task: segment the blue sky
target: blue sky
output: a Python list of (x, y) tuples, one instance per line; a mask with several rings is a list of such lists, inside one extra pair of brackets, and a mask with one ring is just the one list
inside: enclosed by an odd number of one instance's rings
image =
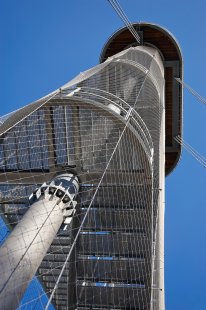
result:
[[(8, 113), (37, 99), (59, 87), (80, 72), (97, 64), (102, 47), (110, 35), (117, 29), (123, 26), (122, 22), (109, 5), (106, 0), (55, 0), (17, 0), (0, 1), (0, 115)], [(205, 262), (206, 250), (205, 238), (206, 234), (206, 200), (205, 193), (206, 175), (205, 170), (188, 154), (183, 151), (182, 158), (176, 169), (166, 180), (165, 260), (166, 310), (206, 310), (206, 266)], [(183, 0), (164, 1), (160, 0), (153, 1), (119, 0), (127, 15), (131, 21), (147, 21), (159, 24), (171, 31), (180, 43), (183, 52), (185, 71), (185, 81), (206, 98), (205, 76), (206, 68), (206, 47), (205, 34), (206, 4), (204, 0), (189, 1)], [(184, 138), (202, 154), (206, 154), (205, 134), (206, 130), (206, 108), (185, 90), (184, 103)]]

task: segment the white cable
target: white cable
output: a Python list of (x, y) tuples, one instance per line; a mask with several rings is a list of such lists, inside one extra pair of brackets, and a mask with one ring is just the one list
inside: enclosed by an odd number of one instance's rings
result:
[(202, 96), (199, 94), (187, 84), (184, 82), (179, 78), (175, 78), (176, 80), (177, 81), (193, 95), (201, 102), (205, 105), (206, 105), (206, 99)]
[(140, 42), (140, 38), (138, 34), (134, 28), (132, 24), (128, 19), (126, 15), (120, 5), (117, 0), (107, 0), (114, 9), (118, 15), (123, 21), (134, 37), (139, 44)]
[(178, 136), (174, 138), (176, 142), (177, 142), (185, 148), (185, 150), (186, 150), (202, 165), (205, 169), (206, 167), (206, 158), (200, 154), (190, 145), (187, 142), (183, 141), (184, 140), (180, 137)]

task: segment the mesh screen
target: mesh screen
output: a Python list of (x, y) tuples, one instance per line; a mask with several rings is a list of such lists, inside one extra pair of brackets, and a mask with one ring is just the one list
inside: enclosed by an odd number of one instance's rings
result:
[[(164, 145), (163, 117), (164, 109), (164, 72), (162, 62), (156, 49), (142, 46), (130, 48), (112, 57), (104, 63), (83, 73), (62, 87), (59, 91), (43, 100), (28, 106), (26, 110), (18, 110), (9, 117), (1, 118), (2, 123), (0, 141), (0, 180), (2, 217), (11, 229), (19, 222), (31, 205), (29, 197), (35, 189), (45, 182), (49, 182), (58, 172), (67, 172), (70, 168), (78, 175), (81, 185), (77, 199), (76, 212), (69, 225), (63, 222), (38, 269), (36, 276), (41, 281), (48, 296), (53, 292), (53, 305), (58, 309), (152, 309), (158, 309), (158, 291), (154, 289), (159, 286), (158, 255), (156, 245), (158, 241), (157, 230), (158, 226), (159, 190), (163, 183), (160, 173), (165, 161), (160, 161)], [(63, 267), (64, 268), (58, 287), (54, 286)], [(75, 240), (74, 250), (70, 254), (70, 248)], [(21, 286), (21, 279), (15, 286)], [(55, 216), (50, 223), (55, 222)], [(78, 239), (74, 240), (78, 232)], [(69, 260), (65, 261), (69, 253)]]

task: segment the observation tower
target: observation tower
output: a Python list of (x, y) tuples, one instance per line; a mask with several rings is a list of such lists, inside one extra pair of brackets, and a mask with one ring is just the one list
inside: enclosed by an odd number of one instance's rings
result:
[(146, 23), (134, 23), (133, 26), (140, 39), (139, 44), (127, 28), (123, 28), (113, 34), (103, 48), (100, 58), (100, 64), (82, 73), (57, 90), (47, 96), (16, 111), (0, 118), (0, 169), (1, 213), (11, 232), (0, 248), (0, 309), (7, 310), (16, 309), (32, 277), (36, 274), (56, 309), (100, 310), (113, 309), (164, 310), (164, 237), (165, 177), (174, 169), (180, 158), (181, 147), (173, 138), (182, 135), (182, 87), (174, 78), (182, 79), (183, 63), (180, 48), (174, 37), (165, 29), (157, 25)]

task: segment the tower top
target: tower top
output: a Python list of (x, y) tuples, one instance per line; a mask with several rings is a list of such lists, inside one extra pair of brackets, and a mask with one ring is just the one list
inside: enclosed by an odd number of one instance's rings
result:
[[(165, 153), (166, 157), (165, 170), (167, 176), (176, 166), (180, 158), (181, 152), (181, 147), (174, 139), (177, 135), (182, 136), (182, 119), (183, 97), (183, 92), (182, 85), (174, 79), (177, 78), (183, 79), (183, 59), (180, 47), (177, 41), (171, 33), (166, 29), (154, 24), (143, 22), (138, 23), (133, 23), (134, 28), (140, 36), (141, 45), (150, 46), (156, 48), (159, 52), (163, 61), (165, 72), (165, 121), (166, 125), (165, 130)], [(135, 39), (126, 26), (117, 31), (109, 38), (104, 47), (100, 56), (100, 62), (104, 61), (115, 54), (129, 47), (138, 45)]]

